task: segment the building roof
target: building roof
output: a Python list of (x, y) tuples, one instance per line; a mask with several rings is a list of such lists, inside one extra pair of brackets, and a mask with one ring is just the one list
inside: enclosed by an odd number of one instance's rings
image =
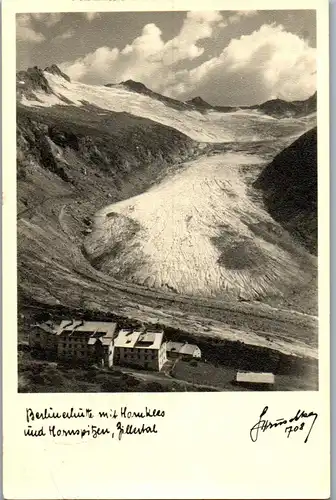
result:
[(117, 347), (128, 347), (133, 348), (141, 332), (139, 331), (134, 331), (130, 329), (121, 329), (118, 334), (114, 342), (114, 346)]
[(48, 322), (40, 324), (35, 324), (34, 327), (38, 328), (48, 333), (52, 334), (56, 334), (57, 329), (51, 324)]
[(94, 337), (90, 337), (88, 341), (88, 345), (95, 345), (97, 341), (98, 342), (100, 341), (103, 346), (109, 346), (112, 341), (112, 339), (111, 337), (107, 337), (103, 336), (105, 337), (100, 337), (98, 338)]
[(58, 328), (57, 334), (68, 333), (68, 334), (77, 333), (91, 333), (91, 335), (97, 334), (98, 337), (100, 333), (105, 333), (105, 336), (108, 336), (112, 338), (117, 326), (116, 323), (110, 322), (89, 321), (75, 320), (63, 320), (60, 324)]
[(117, 324), (112, 322), (85, 321), (67, 320), (63, 320), (59, 326), (57, 330), (57, 336), (76, 336), (81, 335), (85, 336), (88, 340), (88, 345), (94, 345), (98, 338), (103, 345), (109, 345), (113, 339)]
[(125, 329), (121, 329), (117, 337), (114, 342), (115, 347), (131, 348), (148, 349), (159, 349), (162, 343), (164, 334), (163, 331), (148, 331)]
[(200, 349), (197, 345), (186, 343), (174, 342), (170, 341), (168, 342), (167, 343), (167, 351), (175, 352), (196, 357), (201, 355), (201, 353)]
[(272, 373), (264, 373), (244, 372), (237, 372), (236, 381), (237, 382), (243, 383), (268, 384), (274, 384), (275, 380), (274, 374)]

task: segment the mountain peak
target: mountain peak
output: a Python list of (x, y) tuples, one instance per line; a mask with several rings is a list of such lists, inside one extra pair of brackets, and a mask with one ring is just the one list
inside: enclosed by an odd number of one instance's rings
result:
[(308, 101), (315, 102), (317, 102), (317, 91), (315, 91), (315, 93), (311, 95), (308, 99)]
[(150, 92), (150, 90), (146, 85), (141, 82), (135, 81), (131, 79), (129, 79), (120, 83), (120, 84), (138, 92)]
[(128, 79), (128, 80), (120, 82), (116, 84), (112, 83), (105, 84), (105, 88), (106, 87), (112, 88), (119, 85), (126, 87), (126, 88), (135, 92), (149, 95), (153, 94), (157, 94), (155, 92), (150, 89), (144, 84), (140, 82), (132, 80), (133, 79)]
[(61, 77), (68, 81), (69, 82), (71, 81), (69, 77), (69, 76), (62, 72), (60, 68), (55, 64), (53, 64), (50, 66), (45, 68), (44, 71)]
[(199, 96), (198, 96), (186, 102), (189, 104), (193, 104), (193, 105), (205, 108), (212, 108), (212, 106), (207, 102)]
[(17, 72), (17, 85), (20, 91), (24, 90), (29, 92), (37, 90), (41, 90), (48, 94), (52, 93), (52, 90), (49, 85), (47, 80), (44, 75), (42, 70), (39, 67), (35, 66), (33, 67), (29, 67), (26, 71), (22, 70)]

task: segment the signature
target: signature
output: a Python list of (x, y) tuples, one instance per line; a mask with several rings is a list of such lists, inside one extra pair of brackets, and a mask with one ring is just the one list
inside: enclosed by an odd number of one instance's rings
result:
[(272, 422), (264, 418), (268, 410), (268, 406), (265, 406), (260, 415), (258, 421), (250, 430), (250, 437), (253, 442), (256, 442), (259, 436), (259, 432), (264, 432), (273, 428), (282, 427), (288, 439), (292, 433), (294, 433), (308, 430), (303, 443), (307, 443), (313, 427), (317, 419), (318, 415), (317, 413), (312, 411), (308, 412), (304, 410), (298, 410), (294, 417), (287, 419), (281, 417)]

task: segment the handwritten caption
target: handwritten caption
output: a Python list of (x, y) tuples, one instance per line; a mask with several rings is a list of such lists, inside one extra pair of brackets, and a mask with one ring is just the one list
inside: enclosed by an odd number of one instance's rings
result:
[(105, 409), (101, 411), (94, 411), (90, 408), (71, 408), (65, 411), (56, 411), (51, 407), (38, 411), (32, 408), (26, 408), (26, 416), (25, 414), (26, 425), (23, 432), (25, 437), (36, 438), (48, 437), (53, 438), (67, 438), (94, 439), (103, 437), (111, 439), (116, 439), (120, 441), (125, 436), (153, 434), (158, 434), (159, 430), (159, 421), (165, 417), (165, 411), (161, 409), (154, 409), (147, 407), (139, 411), (135, 411), (125, 406), (115, 409)]
[(268, 411), (268, 406), (265, 406), (260, 414), (259, 419), (256, 424), (254, 424), (250, 430), (250, 438), (254, 443), (258, 440), (260, 432), (264, 432), (279, 428), (283, 430), (288, 439), (294, 434), (299, 433), (299, 434), (303, 433), (304, 439), (304, 443), (307, 443), (315, 423), (318, 417), (317, 413), (313, 411), (297, 410), (296, 414), (288, 418), (280, 417), (272, 421), (265, 417)]

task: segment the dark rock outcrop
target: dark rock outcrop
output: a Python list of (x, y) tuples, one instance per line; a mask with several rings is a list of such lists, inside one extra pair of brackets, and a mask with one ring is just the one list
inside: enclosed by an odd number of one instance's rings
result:
[[(16, 84), (17, 98), (20, 100), (23, 96), (29, 100), (39, 100), (35, 93), (36, 92), (43, 92), (49, 95), (54, 94), (54, 92), (50, 86), (46, 77), (45, 78), (45, 73), (51, 73), (59, 76), (70, 82), (70, 78), (64, 73), (54, 64), (52, 66), (45, 68), (44, 71), (36, 66), (29, 68), (25, 71), (19, 71), (16, 75)], [(67, 102), (67, 100), (61, 96), (58, 97), (65, 102)]]
[(308, 115), (317, 111), (317, 93), (315, 92), (312, 96), (305, 100), (297, 101), (287, 101), (280, 99), (275, 99), (267, 101), (259, 105), (252, 106), (248, 109), (256, 109), (262, 112), (271, 116), (280, 117), (299, 117)]
[(208, 103), (199, 96), (196, 97), (188, 101), (187, 102), (187, 103), (197, 107), (197, 108), (208, 109), (213, 109), (214, 107)]
[(269, 212), (274, 219), (282, 224), (295, 238), (313, 254), (317, 254), (317, 128), (315, 127), (300, 137), (293, 143), (279, 154), (275, 158), (264, 170), (255, 182), (254, 187), (263, 191), (264, 195), (264, 200)]
[(106, 87), (111, 88), (118, 86), (122, 86), (128, 90), (130, 90), (139, 94), (146, 95), (161, 102), (174, 109), (184, 111), (182, 110), (190, 109), (189, 105), (181, 101), (165, 96), (146, 87), (143, 83), (139, 82), (129, 79), (118, 84), (114, 84), (110, 83), (105, 85)]
[(139, 93), (148, 94), (146, 95), (150, 95), (155, 92), (145, 86), (143, 83), (129, 79), (123, 82), (120, 84), (130, 89)]
[(43, 70), (46, 72), (59, 76), (63, 78), (69, 82), (71, 81), (69, 76), (62, 72), (59, 67), (55, 64), (54, 64), (49, 67), (47, 67)]
[(44, 75), (42, 70), (36, 66), (32, 68), (29, 68), (25, 71), (19, 71), (16, 76), (17, 88), (18, 90), (23, 89), (27, 92), (32, 91), (40, 90), (48, 94), (52, 94), (52, 90), (47, 80)]

